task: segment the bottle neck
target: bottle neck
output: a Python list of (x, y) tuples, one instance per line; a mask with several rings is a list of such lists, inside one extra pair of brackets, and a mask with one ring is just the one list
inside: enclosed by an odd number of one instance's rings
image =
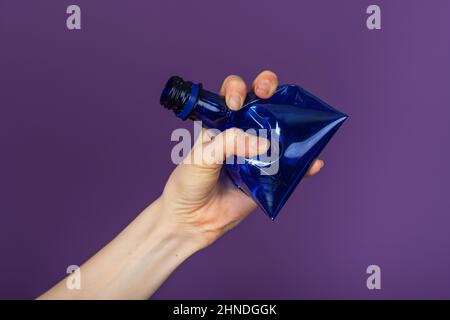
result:
[(202, 121), (203, 126), (209, 128), (215, 128), (222, 129), (232, 112), (226, 105), (224, 98), (218, 95), (202, 89), (202, 85), (193, 83), (189, 81), (185, 81), (179, 77), (171, 77), (167, 83), (161, 95), (160, 102), (166, 108), (173, 111), (180, 118), (184, 120), (189, 119), (196, 121)]
[(200, 89), (199, 96), (197, 102), (194, 106), (192, 111), (189, 116), (189, 119), (196, 121), (202, 121), (203, 125), (208, 128), (215, 128), (222, 129), (225, 123), (230, 117), (231, 111), (226, 105), (224, 97), (218, 95), (210, 92), (206, 90)]

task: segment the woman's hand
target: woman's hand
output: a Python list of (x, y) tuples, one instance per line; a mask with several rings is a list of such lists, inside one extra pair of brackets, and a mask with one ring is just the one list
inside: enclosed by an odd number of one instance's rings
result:
[[(256, 206), (253, 200), (235, 187), (227, 177), (221, 177), (221, 163), (227, 156), (234, 155), (249, 157), (265, 152), (269, 146), (267, 141), (246, 135), (242, 130), (230, 129), (214, 137), (205, 130), (187, 158), (200, 154), (204, 162), (181, 163), (172, 173), (161, 196), (149, 206), (111, 242), (80, 267), (81, 285), (80, 290), (72, 290), (66, 285), (70, 278), (64, 279), (44, 294), (38, 299), (144, 299), (150, 297), (170, 274), (186, 259), (195, 252), (213, 242), (225, 232), (235, 226), (251, 212)], [(225, 79), (221, 91), (231, 109), (237, 110), (241, 107), (247, 92), (245, 84), (238, 76), (230, 76)], [(255, 80), (252, 87), (258, 97), (268, 98), (273, 94), (277, 86), (277, 76), (269, 71), (264, 71)], [(312, 175), (318, 172), (323, 165), (322, 160), (315, 160), (306, 175)], [(248, 144), (242, 144), (247, 139)]]
[[(266, 152), (269, 145), (267, 140), (246, 134), (241, 130), (233, 128), (214, 136), (204, 129), (187, 158), (194, 161), (178, 165), (171, 175), (159, 200), (162, 207), (163, 219), (176, 226), (177, 233), (186, 239), (194, 241), (201, 248), (210, 244), (227, 231), (234, 227), (248, 215), (257, 205), (253, 200), (233, 185), (229, 178), (221, 175), (222, 162), (230, 155), (250, 157)], [(224, 80), (220, 93), (225, 96), (225, 101), (230, 109), (237, 110), (241, 108), (247, 93), (246, 83), (239, 77), (232, 74)], [(276, 74), (270, 71), (264, 71), (257, 76), (251, 87), (257, 96), (265, 99), (271, 97), (277, 88), (278, 82)], [(307, 176), (313, 175), (320, 171), (324, 163), (320, 160), (315, 160), (307, 172)], [(213, 150), (220, 150), (214, 154)], [(201, 158), (197, 154), (201, 152)]]

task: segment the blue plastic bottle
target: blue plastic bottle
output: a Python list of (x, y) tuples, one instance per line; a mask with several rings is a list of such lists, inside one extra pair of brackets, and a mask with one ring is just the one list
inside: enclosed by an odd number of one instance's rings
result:
[[(203, 89), (201, 84), (195, 84), (175, 76), (169, 79), (161, 95), (160, 102), (166, 108), (174, 111), (177, 116), (184, 120), (188, 119), (202, 121), (203, 127), (224, 130), (232, 127), (236, 127), (244, 130), (253, 129), (266, 129), (268, 139), (273, 141), (271, 135), (277, 135), (279, 156), (275, 160), (263, 161), (258, 158), (243, 159), (243, 163), (226, 164), (225, 168), (235, 185), (256, 201), (260, 207), (271, 219), (275, 218), (310, 166), (347, 117), (345, 115), (296, 85), (283, 85), (278, 87), (274, 95), (268, 99), (257, 98), (253, 93), (249, 93), (242, 109), (238, 111), (232, 111), (227, 107), (223, 97)], [(276, 174), (264, 174), (265, 170), (272, 165), (274, 161), (278, 161)]]

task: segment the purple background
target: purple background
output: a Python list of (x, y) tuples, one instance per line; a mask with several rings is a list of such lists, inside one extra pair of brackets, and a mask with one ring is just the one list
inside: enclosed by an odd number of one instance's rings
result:
[[(181, 126), (192, 128), (192, 123), (183, 123), (158, 105), (159, 93), (168, 76), (175, 74), (203, 83), (209, 90), (217, 90), (223, 78), (230, 73), (240, 74), (249, 82), (262, 69), (276, 70), (282, 83), (297, 83), (351, 116), (321, 155), (327, 164), (320, 175), (301, 184), (274, 223), (258, 211), (209, 248), (192, 256), (165, 283), (153, 298), (218, 298), (450, 298), (450, 168), (450, 87), (450, 4), (449, 0), (417, 1), (316, 1), (173, 1), (1, 0), (0, 78), (0, 298), (34, 298), (64, 276), (67, 265), (82, 263), (121, 231), (147, 204), (157, 197), (174, 165), (170, 162), (171, 130)], [(372, 3), (382, 6), (382, 31), (370, 31), (365, 27), (366, 7)], [(65, 8), (74, 2), (82, 8), (82, 31), (67, 31)], [(382, 268), (382, 291), (369, 291), (366, 287), (366, 267), (374, 263)]]

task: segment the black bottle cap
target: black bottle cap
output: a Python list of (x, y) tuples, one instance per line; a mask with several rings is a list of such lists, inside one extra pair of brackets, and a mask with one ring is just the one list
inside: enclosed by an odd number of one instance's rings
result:
[(183, 108), (189, 99), (190, 94), (193, 83), (189, 81), (184, 81), (181, 77), (177, 76), (172, 76), (167, 82), (163, 91), (160, 98), (160, 104), (166, 108), (173, 111), (178, 115), (183, 109)]

